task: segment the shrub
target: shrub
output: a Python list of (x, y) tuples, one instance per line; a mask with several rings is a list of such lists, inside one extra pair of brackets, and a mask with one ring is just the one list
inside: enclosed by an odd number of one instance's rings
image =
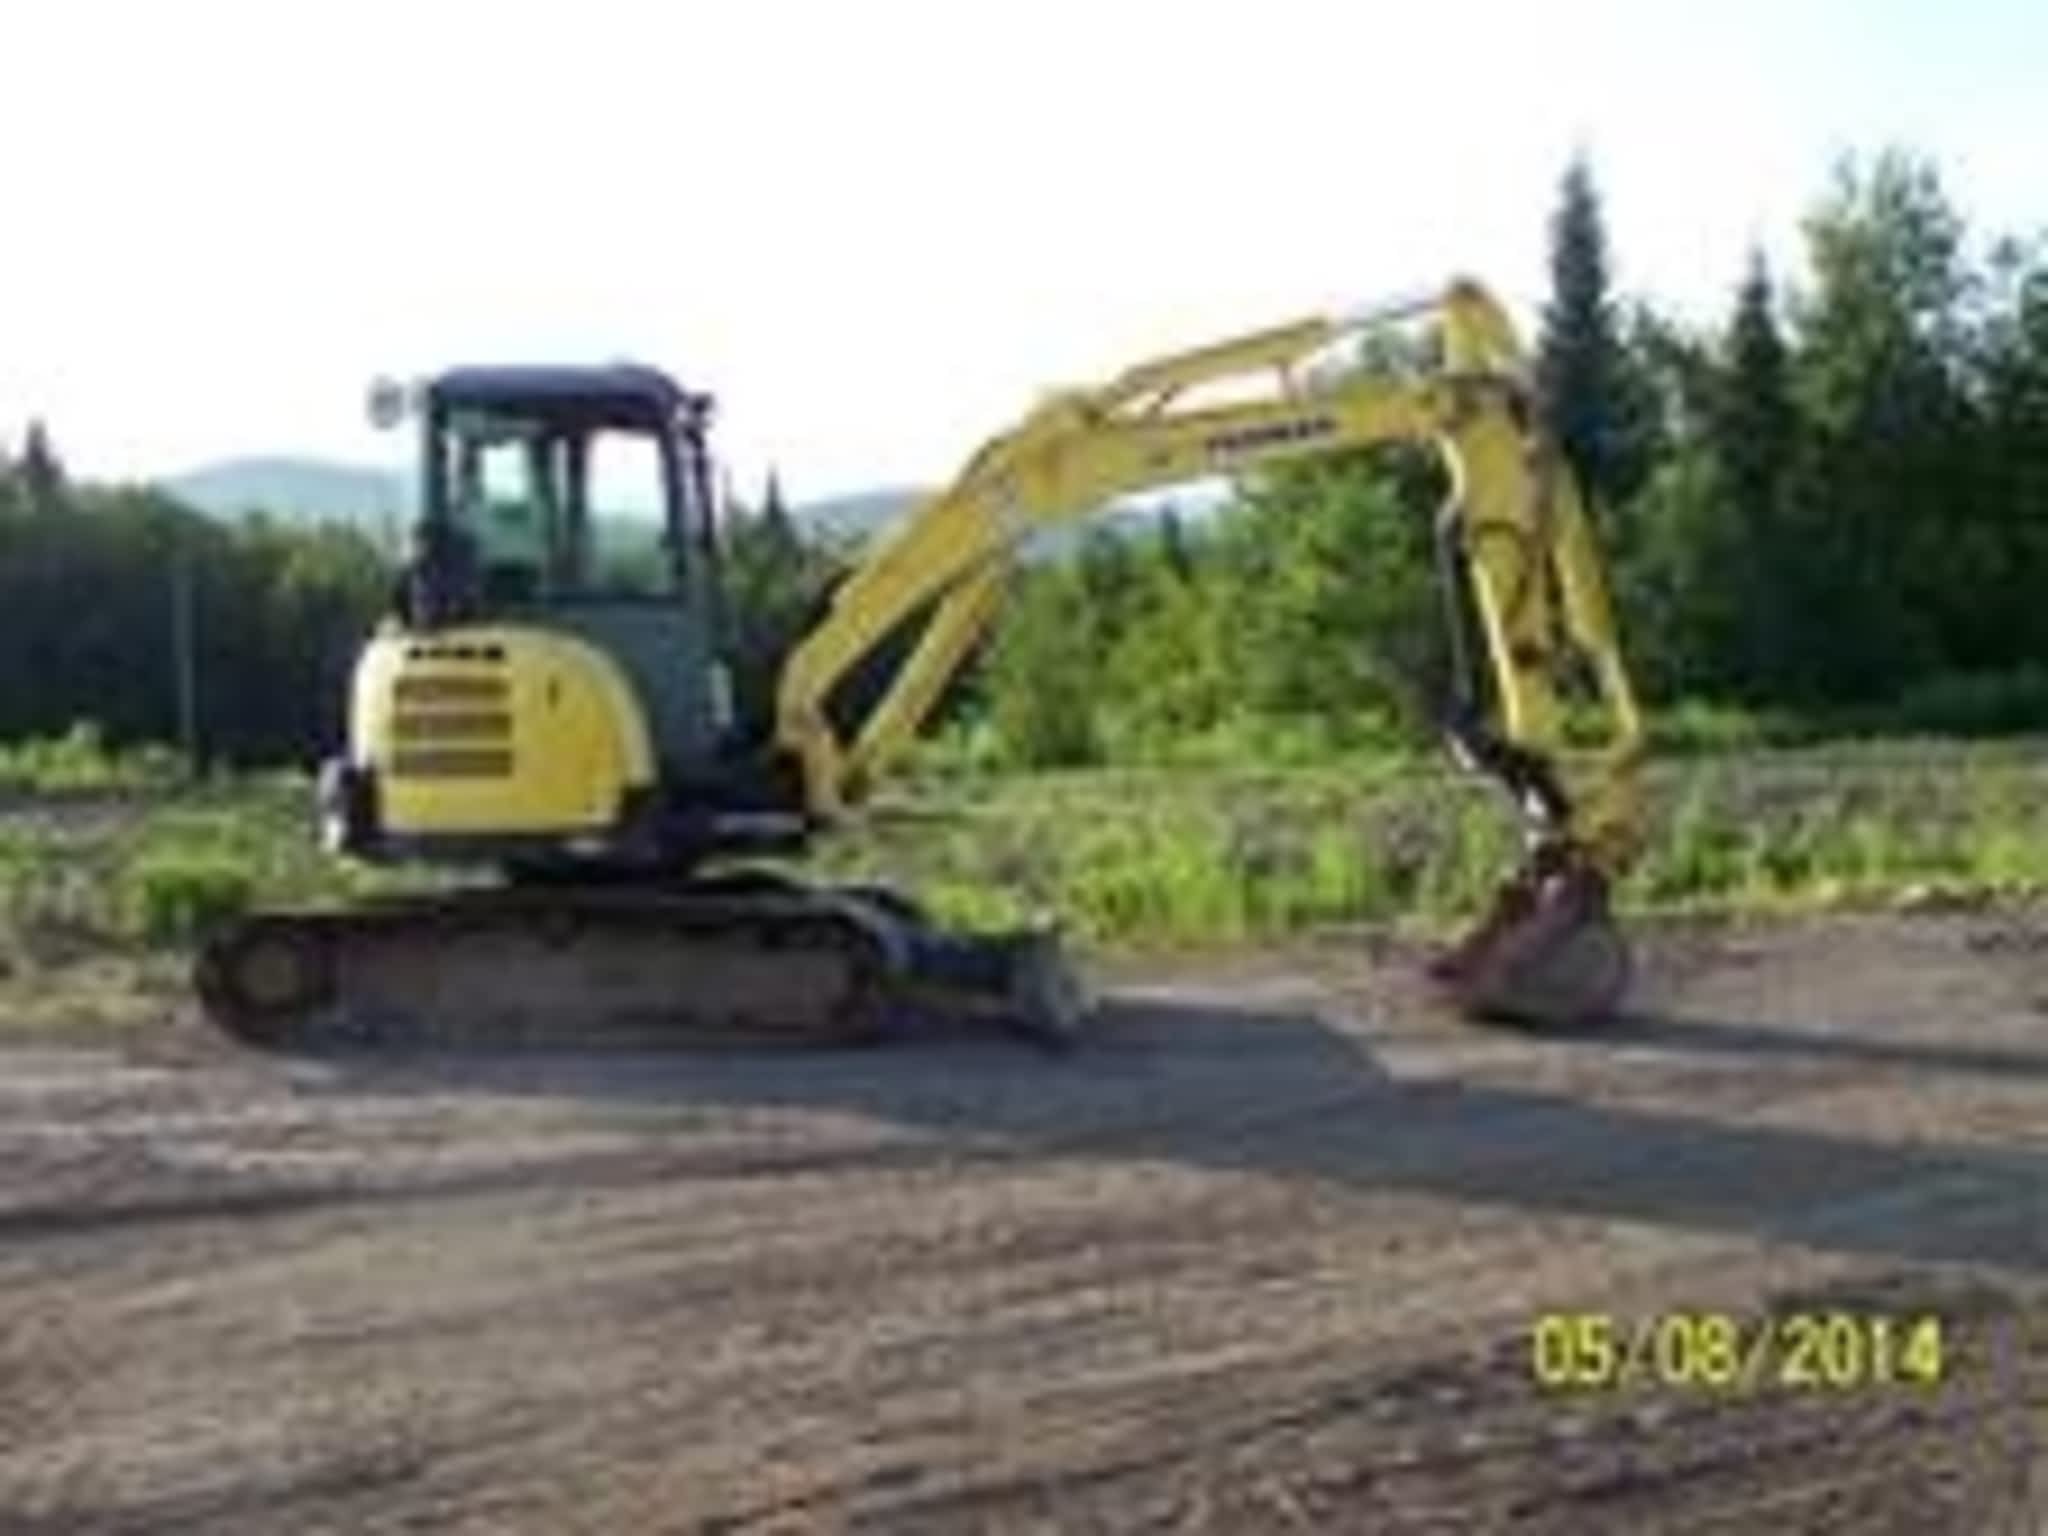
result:
[(2038, 732), (2048, 725), (2048, 670), (2034, 664), (1999, 672), (1942, 674), (1908, 687), (1884, 713), (1884, 724), (1895, 730), (1968, 737)]
[(129, 923), (148, 943), (159, 944), (189, 943), (214, 926), (243, 914), (251, 904), (256, 882), (251, 871), (240, 862), (217, 855), (189, 855), (162, 853), (143, 857), (127, 868), (125, 881)]
[(1770, 742), (1774, 722), (1755, 711), (1688, 698), (1654, 714), (1647, 725), (1652, 748), (1659, 753), (1732, 752), (1758, 749)]
[(116, 749), (109, 747), (99, 724), (91, 721), (77, 721), (62, 736), (25, 740), (0, 748), (0, 785), (15, 791), (56, 794), (98, 793), (116, 790), (166, 788), (178, 782), (184, 774), (183, 758), (169, 747), (152, 744)]

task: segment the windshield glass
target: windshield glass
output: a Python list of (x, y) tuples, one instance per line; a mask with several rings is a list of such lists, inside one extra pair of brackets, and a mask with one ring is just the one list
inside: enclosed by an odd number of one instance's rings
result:
[(487, 599), (520, 602), (546, 597), (661, 596), (673, 593), (676, 573), (665, 542), (665, 473), (661, 441), (653, 432), (615, 428), (586, 429), (504, 415), (463, 414), (450, 419), (440, 463), (448, 520), (472, 537)]

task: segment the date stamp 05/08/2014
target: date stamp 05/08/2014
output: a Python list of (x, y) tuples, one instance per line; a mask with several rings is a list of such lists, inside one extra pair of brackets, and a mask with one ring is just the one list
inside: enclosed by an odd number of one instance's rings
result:
[(1529, 1366), (1535, 1383), (1549, 1390), (1585, 1392), (1635, 1387), (1665, 1387), (1715, 1391), (1840, 1391), (1876, 1388), (1930, 1389), (1942, 1385), (1946, 1364), (1943, 1322), (1937, 1315), (1820, 1311), (1751, 1317), (1728, 1312), (1679, 1311), (1634, 1317), (1598, 1312), (1550, 1312), (1535, 1319), (1529, 1333)]

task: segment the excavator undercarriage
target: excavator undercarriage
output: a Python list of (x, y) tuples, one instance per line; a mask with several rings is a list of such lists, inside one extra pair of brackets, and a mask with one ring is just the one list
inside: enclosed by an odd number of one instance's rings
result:
[(1087, 1011), (1085, 998), (1050, 931), (975, 936), (940, 931), (895, 893), (868, 887), (807, 886), (763, 873), (656, 887), (620, 883), (472, 889), (389, 898), (346, 909), (275, 911), (248, 918), (204, 948), (197, 973), (201, 1001), (214, 1021), (247, 1043), (268, 1048), (650, 1047), (688, 1044), (857, 1045), (878, 1042), (923, 1010), (968, 1013), (1055, 1050), (1074, 1042)]

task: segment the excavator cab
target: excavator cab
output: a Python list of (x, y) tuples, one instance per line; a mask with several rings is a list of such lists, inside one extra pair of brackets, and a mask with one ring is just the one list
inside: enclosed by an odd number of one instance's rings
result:
[(398, 401), (388, 389), (373, 395), (373, 421), (417, 420), (420, 517), (393, 615), (361, 656), (353, 681), (349, 755), (325, 768), (322, 791), (330, 847), (370, 859), (475, 859), (532, 874), (545, 868), (689, 867), (714, 853), (788, 848), (802, 839), (804, 819), (737, 739), (714, 531), (708, 434), (712, 402), (651, 367), (463, 367), (438, 374)]
[[(690, 395), (652, 368), (456, 369), (429, 382), (423, 391), (420, 550), (428, 601), (444, 610), (525, 609), (537, 602), (570, 606), (608, 599), (661, 599), (673, 604), (691, 594), (695, 566), (711, 554), (711, 519), (705, 484), (708, 397)], [(469, 546), (483, 590), (463, 590), (464, 569), (435, 565), (431, 554), (450, 543)]]

